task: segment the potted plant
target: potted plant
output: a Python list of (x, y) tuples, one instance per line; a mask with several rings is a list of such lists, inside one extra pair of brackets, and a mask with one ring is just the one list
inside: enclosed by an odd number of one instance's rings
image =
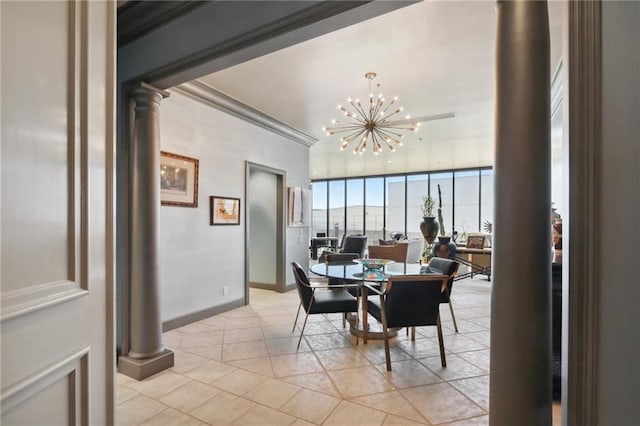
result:
[(433, 247), (433, 255), (436, 257), (449, 258), (451, 259), (455, 258), (456, 250), (456, 246), (454, 242), (451, 242), (451, 236), (446, 236), (443, 217), (442, 208), (442, 204), (441, 189), (438, 183), (438, 194), (439, 198), (438, 215), (438, 219), (440, 232), (440, 236), (438, 238), (438, 242), (435, 243)]
[(424, 196), (422, 199), (423, 201), (420, 207), (422, 212), (423, 220), (420, 224), (420, 229), (424, 237), (428, 244), (432, 244), (434, 240), (438, 233), (439, 226), (435, 219), (433, 212), (434, 207), (435, 203), (433, 198), (429, 196)]

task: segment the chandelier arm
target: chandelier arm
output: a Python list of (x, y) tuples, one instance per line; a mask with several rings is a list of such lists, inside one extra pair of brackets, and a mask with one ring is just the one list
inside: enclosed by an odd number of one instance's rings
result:
[(373, 130), (372, 135), (373, 153), (377, 155), (382, 149), (379, 140), (379, 136), (377, 136), (378, 132), (374, 127), (374, 132)]
[(375, 122), (378, 121), (377, 118), (384, 103), (382, 99), (382, 98), (379, 97), (377, 101), (375, 106), (375, 110), (373, 111), (371, 119)]
[(389, 137), (384, 131), (380, 129), (376, 129), (376, 131), (379, 135), (379, 136), (385, 143), (392, 152), (395, 151), (395, 147), (389, 143), (390, 138)]
[(358, 124), (354, 124), (352, 125), (336, 127), (327, 127), (326, 130), (335, 133), (342, 133), (346, 131), (349, 131), (359, 129), (363, 127), (363, 126)]
[(394, 132), (387, 128), (383, 127), (378, 127), (380, 130), (385, 132), (385, 134), (393, 135), (393, 136), (401, 138), (404, 136), (400, 133), (398, 133)]
[(358, 105), (354, 104), (352, 100), (350, 103), (366, 123), (367, 118), (366, 114), (360, 103), (358, 101)]
[(391, 102), (387, 105), (383, 111), (383, 114), (386, 113), (387, 110), (395, 103), (396, 99), (397, 98), (393, 98)]
[(389, 120), (389, 118), (390, 118), (399, 113), (402, 112), (402, 107), (397, 108), (397, 109), (387, 116), (386, 116), (384, 120), (385, 122)]
[(362, 129), (358, 130), (347, 136), (342, 138), (342, 146), (345, 147), (358, 138), (366, 131), (363, 127)]

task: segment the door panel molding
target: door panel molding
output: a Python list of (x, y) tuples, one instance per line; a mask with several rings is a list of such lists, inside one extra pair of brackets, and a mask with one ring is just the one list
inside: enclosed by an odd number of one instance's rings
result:
[[(15, 384), (3, 390), (0, 399), (3, 417), (26, 402), (40, 394), (47, 389), (63, 380), (67, 381), (68, 390), (67, 394), (70, 419), (70, 424), (88, 424), (88, 418), (89, 408), (88, 403), (90, 399), (88, 381), (88, 361), (90, 348), (86, 347), (59, 360), (38, 371)], [(54, 424), (56, 419), (50, 419)]]
[(89, 221), (88, 194), (89, 181), (88, 162), (89, 97), (88, 82), (89, 57), (88, 53), (89, 33), (88, 5), (84, 2), (77, 1), (67, 2), (68, 30), (67, 61), (68, 67), (67, 82), (67, 169), (68, 205), (67, 218), (67, 279), (35, 284), (25, 285), (17, 289), (0, 293), (1, 322), (86, 295), (89, 289), (88, 268), (89, 248), (89, 238), (88, 225)]

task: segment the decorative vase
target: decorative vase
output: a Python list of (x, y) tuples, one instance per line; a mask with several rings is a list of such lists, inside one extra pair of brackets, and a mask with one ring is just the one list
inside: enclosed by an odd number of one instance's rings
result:
[(434, 243), (433, 248), (433, 255), (436, 257), (454, 259), (456, 254), (456, 243), (452, 242), (450, 237), (441, 236), (438, 237), (438, 241)]
[(420, 224), (420, 230), (428, 244), (432, 244), (438, 234), (439, 228), (438, 222), (436, 222), (435, 217), (423, 217), (423, 221)]

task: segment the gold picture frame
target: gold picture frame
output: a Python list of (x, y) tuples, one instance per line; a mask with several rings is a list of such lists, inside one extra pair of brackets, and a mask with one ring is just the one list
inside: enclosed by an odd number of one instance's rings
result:
[(194, 208), (198, 206), (198, 178), (199, 160), (194, 158), (187, 157), (172, 153), (161, 151), (160, 162), (160, 191), (161, 205), (188, 207)]

